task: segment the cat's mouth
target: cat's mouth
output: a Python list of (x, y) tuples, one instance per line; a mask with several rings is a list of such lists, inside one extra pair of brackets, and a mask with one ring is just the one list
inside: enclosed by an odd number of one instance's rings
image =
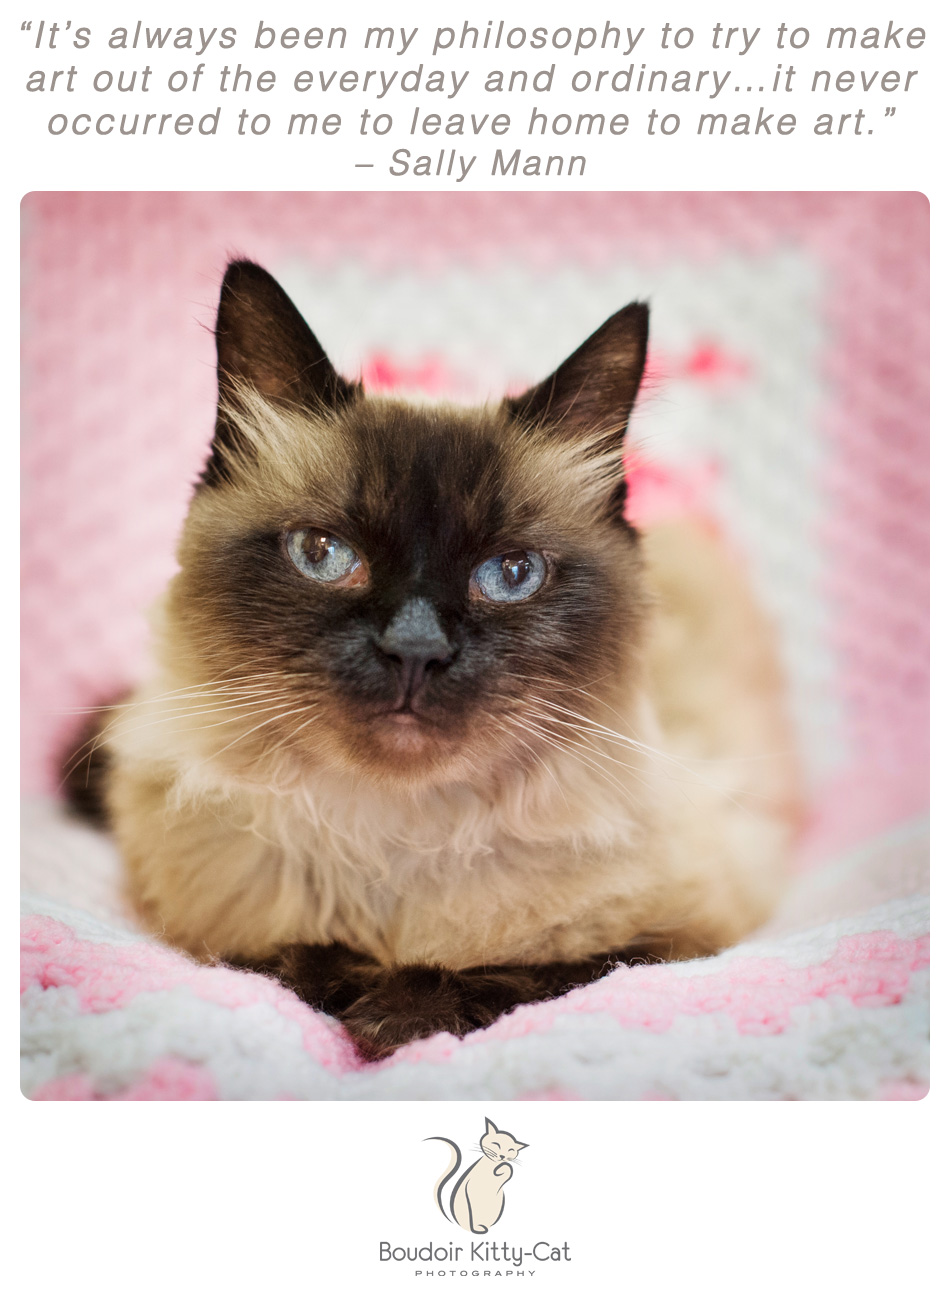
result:
[(370, 712), (371, 718), (398, 725), (431, 724), (431, 718), (422, 712), (415, 696), (401, 696), (397, 701), (371, 707)]
[(370, 728), (379, 753), (391, 764), (391, 769), (404, 772), (412, 765), (415, 774), (418, 757), (428, 760), (442, 744), (437, 724), (410, 707), (404, 706), (390, 707), (375, 713), (370, 720)]
[(472, 753), (472, 738), (478, 736), (459, 703), (441, 704), (425, 692), (408, 696), (404, 694), (355, 703), (343, 715), (340, 730), (348, 762), (398, 781), (418, 781), (420, 776), (442, 778), (460, 758), (467, 762)]
[(401, 709), (392, 710), (382, 714), (383, 719), (395, 725), (406, 726), (412, 727), (425, 722), (425, 718), (421, 717), (421, 715), (410, 709), (400, 708)]
[(391, 733), (395, 735), (404, 735), (416, 734), (421, 741), (426, 735), (433, 735), (437, 733), (437, 724), (431, 716), (419, 711), (411, 699), (400, 703), (379, 708), (369, 714), (370, 725), (378, 731)]

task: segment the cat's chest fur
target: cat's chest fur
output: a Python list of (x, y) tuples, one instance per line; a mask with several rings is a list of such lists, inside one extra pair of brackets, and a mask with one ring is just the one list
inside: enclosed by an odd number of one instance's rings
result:
[[(459, 968), (485, 963), (571, 958), (629, 940), (632, 906), (647, 915), (661, 875), (669, 875), (670, 858), (657, 826), (657, 801), (645, 802), (637, 784), (639, 756), (613, 771), (627, 774), (626, 791), (617, 791), (617, 772), (607, 780), (565, 755), (540, 775), (513, 774), (490, 793), (464, 784), (446, 785), (404, 799), (346, 776), (316, 773), (279, 792), (259, 784), (237, 783), (199, 760), (177, 766), (149, 812), (124, 810), (122, 772), (114, 783), (121, 841), (132, 862), (139, 901), (146, 915), (160, 908), (163, 932), (195, 952), (224, 956), (266, 954), (281, 942), (339, 941), (385, 962), (434, 961)], [(149, 744), (155, 767), (161, 767), (161, 736), (147, 730), (127, 733), (128, 743)]]

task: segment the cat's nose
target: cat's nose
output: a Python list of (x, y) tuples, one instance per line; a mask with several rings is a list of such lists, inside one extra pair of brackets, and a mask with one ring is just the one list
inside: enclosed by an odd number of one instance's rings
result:
[(379, 639), (379, 648), (386, 657), (399, 664), (402, 684), (403, 697), (407, 699), (420, 689), (431, 665), (445, 665), (452, 660), (456, 652), (447, 638), (434, 608), (426, 598), (414, 597), (403, 605)]

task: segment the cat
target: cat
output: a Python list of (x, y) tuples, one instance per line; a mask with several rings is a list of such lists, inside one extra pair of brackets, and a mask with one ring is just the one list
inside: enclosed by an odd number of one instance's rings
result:
[(459, 1168), (461, 1161), (461, 1151), (451, 1139), (436, 1137), (426, 1139), (446, 1142), (452, 1149), (453, 1154), (448, 1168), (436, 1184), (435, 1199), (444, 1216), (466, 1230), (479, 1234), (487, 1232), (500, 1218), (505, 1204), (503, 1188), (513, 1175), (512, 1161), (529, 1145), (517, 1141), (511, 1134), (499, 1130), (486, 1116), (485, 1131), (478, 1144), (483, 1155), (461, 1175), (452, 1190), (447, 1209), (443, 1196), (446, 1187)]
[(438, 1030), (462, 1036), (519, 1004), (560, 994), (622, 964), (709, 954), (733, 943), (768, 917), (776, 899), (798, 807), (797, 780), (773, 639), (735, 560), (700, 522), (657, 526), (644, 536), (625, 521), (624, 436), (645, 367), (649, 307), (635, 302), (615, 313), (543, 382), (494, 406), (467, 409), (372, 397), (338, 373), (287, 294), (260, 265), (237, 260), (223, 277), (216, 327), (219, 399), (211, 450), (195, 488), (178, 551), (179, 568), (155, 614), (152, 677), (110, 715), (71, 783), (91, 785), (125, 859), (129, 893), (146, 928), (203, 961), (224, 961), (275, 974), (312, 1006), (339, 1017), (368, 1060)]

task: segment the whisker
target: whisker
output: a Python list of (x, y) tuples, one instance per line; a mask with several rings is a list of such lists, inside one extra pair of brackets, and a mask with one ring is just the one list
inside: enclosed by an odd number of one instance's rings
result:
[(513, 722), (510, 714), (496, 714), (488, 714), (488, 718), (495, 726), (499, 728), (519, 746), (527, 752), (532, 762), (543, 769), (549, 776), (566, 802), (567, 800), (563, 787), (551, 768), (537, 750), (525, 739), (515, 734), (512, 728)]
[(570, 693), (581, 693), (598, 701), (594, 695), (590, 694), (589, 686), (597, 685), (611, 675), (609, 670), (588, 682), (586, 686), (580, 686), (560, 681), (550, 677), (536, 676), (511, 672), (504, 673), (510, 679), (522, 680), (534, 684), (546, 685), (558, 691)]
[[(676, 778), (664, 769), (652, 771), (644, 767), (636, 767), (611, 755), (591, 741), (595, 737), (605, 737), (597, 731), (574, 726), (548, 713), (529, 713), (524, 710), (523, 715), (533, 715), (547, 723), (554, 722), (558, 728), (556, 737), (548, 724), (545, 729), (549, 742), (571, 755), (617, 787), (629, 801), (635, 801), (632, 795), (624, 789), (620, 781), (598, 763), (606, 761), (625, 769), (638, 783), (649, 788), (647, 777), (660, 775), (673, 785), (692, 803), (683, 781)], [(725, 786), (708, 783), (692, 772), (695, 781), (705, 784), (745, 812), (746, 808)], [(579, 749), (576, 736), (562, 733), (564, 729), (578, 732), (584, 737), (583, 754)], [(539, 727), (532, 725), (532, 729), (536, 737), (544, 737)], [(649, 753), (649, 748), (645, 746), (640, 751)], [(599, 759), (596, 763), (590, 759)]]
[[(707, 758), (693, 757), (688, 758), (654, 747), (595, 721), (585, 714), (564, 707), (559, 710), (577, 719), (598, 727), (607, 735), (625, 742), (631, 742), (638, 748), (684, 766), (689, 762), (714, 765), (755, 763), (765, 760), (773, 760), (789, 753), (790, 749), (773, 753), (739, 757), (730, 757), (720, 756)], [(600, 699), (594, 699), (623, 720), (627, 720), (619, 711)], [(538, 702), (558, 708), (548, 700), (535, 696)]]
[[(286, 693), (283, 687), (274, 687), (251, 692), (237, 692), (233, 695), (229, 692), (205, 695), (201, 694), (192, 696), (195, 701), (166, 711), (166, 716), (171, 718), (179, 714), (188, 714), (228, 710), (241, 706), (250, 706), (259, 701), (278, 694)], [(117, 720), (126, 715), (131, 719), (134, 714), (148, 705), (136, 702), (128, 705), (122, 704), (102, 709), (102, 711), (114, 711), (117, 715)], [(232, 698), (241, 702), (227, 702)], [(195, 706), (206, 703), (205, 707)]]
[[(261, 678), (253, 684), (248, 683), (255, 678), (249, 678), (245, 681), (224, 681), (216, 683), (198, 683), (194, 685), (166, 691), (158, 695), (141, 697), (136, 696), (133, 701), (136, 706), (152, 705), (165, 702), (176, 697), (189, 698), (204, 695), (211, 697), (218, 693), (255, 693), (264, 687), (266, 681), (278, 678), (288, 681), (296, 680), (295, 674), (276, 673), (270, 674), (261, 674)], [(58, 714), (83, 715), (114, 710), (125, 705), (126, 699), (116, 703), (59, 708), (55, 709)]]
[[(690, 762), (715, 765), (756, 763), (788, 756), (795, 750), (791, 747), (768, 753), (745, 756), (717, 756), (708, 758), (679, 756), (663, 749), (656, 749), (638, 740), (642, 748), (683, 764)], [(613, 713), (626, 725), (630, 719), (600, 696), (591, 693), (588, 687), (571, 685), (549, 678), (517, 673), (506, 673), (509, 677), (533, 683), (549, 685), (556, 690), (586, 695), (596, 704)], [(565, 708), (564, 712), (588, 723), (592, 720), (588, 715)], [(604, 730), (621, 739), (629, 738), (605, 725)], [(608, 671), (587, 684), (595, 685), (608, 676)], [(550, 702), (535, 695), (539, 702)]]
[(306, 728), (319, 718), (322, 714), (322, 710), (318, 710), (314, 715), (305, 721), (298, 723), (297, 727), (279, 743), (267, 750), (267, 755), (272, 755), (289, 742), (294, 739)]
[[(598, 755), (618, 765), (644, 775), (661, 775), (665, 778), (671, 778), (668, 772), (660, 770), (651, 770), (645, 767), (634, 768), (629, 762), (613, 756), (597, 746), (592, 742), (594, 738), (602, 739), (619, 747), (626, 748), (630, 747), (632, 741), (617, 739), (604, 732), (581, 725), (547, 713), (535, 711), (534, 715), (547, 722), (553, 722), (557, 728), (576, 732), (583, 736), (585, 745)], [(635, 750), (648, 756), (653, 751), (645, 745), (640, 746), (634, 745)]]
[(224, 711), (231, 711), (236, 707), (257, 707), (257, 712), (242, 712), (218, 722), (207, 723), (197, 728), (202, 730), (224, 725), (295, 702), (299, 696), (289, 696), (279, 703), (260, 707), (252, 703), (183, 710), (173, 715), (144, 722), (137, 722), (133, 713), (120, 712), (116, 718), (80, 747), (64, 769), (64, 777), (60, 784), (61, 788), (68, 777), (87, 759), (91, 760), (95, 753), (121, 735), (131, 730), (148, 730), (171, 721), (181, 720), (188, 716), (201, 716)]
[[(671, 754), (640, 741), (624, 735), (584, 715), (537, 697), (536, 701), (557, 711), (564, 712), (585, 723), (585, 728), (590, 728), (590, 732), (621, 746), (628, 746), (655, 758), (663, 760), (683, 770), (697, 783), (720, 792), (735, 802), (733, 792), (740, 792), (747, 797), (769, 801), (767, 796), (747, 790), (728, 790), (723, 786), (705, 778), (690, 766), (687, 759)], [(718, 759), (693, 759), (705, 765), (726, 767), (734, 759), (720, 758)], [(676, 782), (672, 776), (667, 776), (672, 782)]]
[[(747, 806), (737, 798), (739, 793), (745, 798), (769, 801), (767, 795), (756, 793), (750, 790), (728, 788), (699, 774), (679, 759), (671, 756), (666, 759), (684, 771), (693, 783), (711, 790), (730, 802), (742, 811), (747, 812)], [(620, 761), (604, 751), (595, 747), (590, 741), (594, 737), (606, 739), (623, 747), (632, 745), (648, 757), (659, 752), (648, 745), (639, 745), (636, 741), (621, 739), (611, 740), (609, 733), (579, 727), (556, 718), (546, 717), (545, 720), (554, 720), (568, 728), (578, 730), (586, 736), (585, 745), (593, 754), (623, 766), (630, 766), (625, 762)], [(692, 801), (685, 793), (684, 785), (689, 781), (676, 777), (668, 768), (649, 769), (645, 767), (638, 772), (629, 767), (643, 783), (643, 776), (661, 777), (669, 783), (675, 785)]]
[(216, 751), (214, 756), (221, 756), (243, 740), (272, 722), (283, 717), (289, 717), (308, 710), (314, 705), (310, 703), (289, 712), (280, 712), (242, 734), (225, 747)]
[(580, 751), (574, 742), (567, 742), (562, 735), (560, 739), (551, 732), (542, 730), (539, 726), (522, 724), (521, 728), (556, 750), (568, 755), (587, 767), (602, 778), (612, 783), (622, 795), (631, 802), (636, 801), (628, 788), (618, 778)]

